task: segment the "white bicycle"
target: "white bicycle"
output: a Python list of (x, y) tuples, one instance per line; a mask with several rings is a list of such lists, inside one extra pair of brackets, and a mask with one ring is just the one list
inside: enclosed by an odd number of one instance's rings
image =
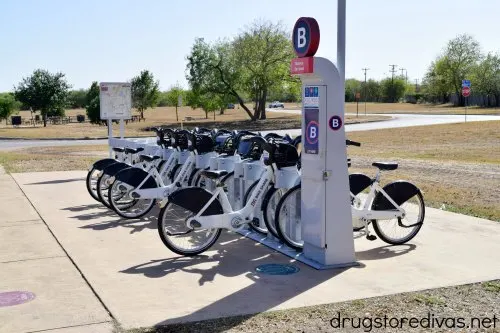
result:
[[(158, 220), (158, 231), (161, 239), (166, 246), (175, 253), (187, 256), (194, 256), (207, 250), (217, 241), (222, 229), (237, 231), (252, 223), (254, 218), (257, 206), (265, 194), (270, 183), (274, 180), (275, 170), (282, 166), (297, 162), (298, 156), (296, 148), (288, 144), (281, 143), (277, 144), (264, 144), (263, 148), (269, 153), (269, 158), (264, 161), (265, 167), (262, 175), (249, 198), (241, 209), (234, 211), (224, 189), (225, 183), (220, 179), (228, 174), (225, 170), (206, 170), (202, 174), (216, 182), (216, 190), (212, 193), (203, 188), (195, 187), (179, 189), (170, 195), (165, 206), (161, 209)], [(291, 160), (275, 160), (274, 155), (275, 150), (280, 150), (280, 156)]]
[[(365, 237), (369, 240), (375, 240), (377, 236), (371, 235), (368, 227), (371, 223), (376, 235), (384, 242), (394, 245), (404, 244), (414, 238), (422, 227), (425, 216), (425, 209), (424, 200), (421, 192), (414, 184), (402, 180), (390, 183), (381, 188), (380, 183), (381, 171), (388, 171), (397, 169), (398, 163), (374, 162), (373, 166), (379, 168), (373, 180), (363, 174), (349, 174), (352, 218), (354, 238)], [(277, 205), (275, 218), (276, 228), (281, 239), (289, 246), (297, 250), (303, 249), (301, 215), (301, 186), (297, 185), (286, 193)]]

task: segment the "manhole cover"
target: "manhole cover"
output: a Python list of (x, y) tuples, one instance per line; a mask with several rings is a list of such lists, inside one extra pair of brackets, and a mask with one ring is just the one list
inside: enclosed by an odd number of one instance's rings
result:
[(34, 299), (35, 298), (35, 294), (31, 292), (23, 291), (13, 291), (9, 292), (0, 292), (0, 307), (4, 307), (17, 305), (25, 303), (30, 301)]
[(299, 271), (299, 268), (295, 266), (287, 264), (262, 264), (264, 265), (257, 266), (256, 269), (257, 272), (269, 275), (288, 275), (296, 273)]

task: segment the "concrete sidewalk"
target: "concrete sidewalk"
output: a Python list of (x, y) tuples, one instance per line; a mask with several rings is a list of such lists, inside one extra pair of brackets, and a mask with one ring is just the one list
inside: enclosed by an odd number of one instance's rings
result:
[[(85, 188), (85, 171), (13, 174), (13, 176), (64, 247), (85, 275), (114, 317), (125, 329), (230, 316), (306, 306), (491, 280), (500, 278), (500, 224), (494, 222), (428, 208), (425, 223), (419, 235), (407, 245), (389, 246), (379, 240), (372, 242), (363, 239), (355, 240), (356, 256), (361, 266), (349, 269), (317, 271), (241, 236), (224, 232), (217, 244), (203, 255), (192, 258), (180, 257), (169, 251), (159, 239), (155, 217), (157, 210), (140, 220), (123, 220), (90, 197)], [(258, 273), (254, 269), (262, 263), (291, 263), (301, 269), (298, 273), (286, 276), (271, 276)]]
[[(100, 333), (113, 331), (112, 319), (77, 269), (66, 254), (14, 180), (10, 175), (6, 175), (0, 167), (0, 247), (0, 332), (11, 333), (41, 331), (60, 333), (86, 332)], [(14, 295), (18, 290), (25, 293)]]

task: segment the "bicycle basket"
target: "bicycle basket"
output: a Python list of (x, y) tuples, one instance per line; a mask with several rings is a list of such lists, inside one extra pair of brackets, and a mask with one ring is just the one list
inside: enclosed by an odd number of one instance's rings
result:
[(259, 136), (246, 136), (241, 138), (239, 142), (237, 151), (241, 158), (251, 158), (257, 161), (261, 157), (263, 150), (263, 144), (265, 144), (265, 139)]
[(279, 143), (275, 145), (272, 157), (275, 164), (280, 168), (285, 167), (296, 166), (299, 160), (299, 156), (296, 148), (292, 145), (284, 143)]
[(207, 153), (213, 151), (214, 146), (214, 142), (210, 136), (208, 135), (196, 135), (195, 140), (195, 148), (199, 154)]

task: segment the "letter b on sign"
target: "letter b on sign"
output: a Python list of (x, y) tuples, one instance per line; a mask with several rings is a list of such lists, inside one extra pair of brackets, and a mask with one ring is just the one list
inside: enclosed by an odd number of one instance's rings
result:
[(306, 46), (307, 41), (306, 38), (306, 29), (303, 27), (301, 27), (297, 29), (297, 46), (300, 48), (304, 48), (302, 47)]
[(317, 137), (317, 128), (313, 126), (312, 126), (310, 127), (309, 128), (309, 138), (314, 141)]

